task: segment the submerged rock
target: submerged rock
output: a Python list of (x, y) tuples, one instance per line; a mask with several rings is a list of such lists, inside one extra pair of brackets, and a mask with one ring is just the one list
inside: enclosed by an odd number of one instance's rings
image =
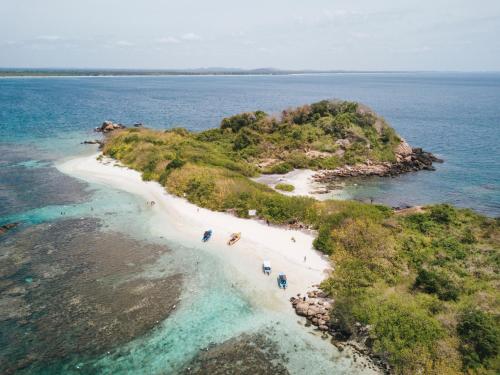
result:
[(117, 233), (100, 231), (99, 221), (91, 219), (73, 219), (29, 227), (13, 236), (2, 238), (2, 255), (0, 263), (0, 344), (9, 343), (0, 352), (0, 374), (13, 373), (24, 367), (29, 367), (29, 373), (42, 372), (50, 373), (50, 365), (73, 355), (99, 355), (146, 333), (168, 317), (179, 300), (182, 284), (182, 276), (176, 273), (147, 279), (141, 276), (145, 266), (149, 266), (169, 250), (165, 247), (137, 241)]
[(17, 222), (13, 222), (15, 223), (10, 223), (0, 226), (0, 235), (4, 234), (8, 231), (16, 227), (21, 223)]
[(256, 334), (252, 335), (244, 334), (239, 337), (228, 340), (219, 345), (215, 345), (200, 351), (196, 357), (189, 363), (185, 367), (181, 374), (185, 375), (190, 374), (200, 375), (205, 374), (217, 375), (234, 374), (248, 375), (265, 374), (287, 375), (289, 373), (284, 365), (286, 359), (278, 351), (276, 344), (262, 334)]

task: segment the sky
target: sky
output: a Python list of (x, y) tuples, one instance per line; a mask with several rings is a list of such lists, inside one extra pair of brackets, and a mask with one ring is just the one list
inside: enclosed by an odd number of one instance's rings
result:
[(208, 67), (235, 67), (247, 69), (267, 67), (286, 69), (351, 70), (425, 70), (500, 71), (500, 0), (244, 0), (23, 0), (0, 0), (0, 67), (104, 68), (157, 69), (184, 69)]

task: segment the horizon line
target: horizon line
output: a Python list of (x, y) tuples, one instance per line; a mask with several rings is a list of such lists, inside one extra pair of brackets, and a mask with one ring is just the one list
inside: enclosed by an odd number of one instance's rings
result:
[(27, 76), (31, 75), (42, 76), (117, 76), (126, 75), (124, 76), (142, 75), (282, 75), (305, 74), (315, 74), (370, 73), (374, 74), (381, 73), (391, 74), (404, 73), (500, 73), (500, 70), (441, 70), (437, 69), (401, 70), (394, 69), (382, 70), (371, 69), (361, 70), (333, 69), (285, 69), (268, 67), (252, 68), (214, 67), (184, 68), (100, 68), (62, 67), (0, 67), (0, 76), (4, 77)]

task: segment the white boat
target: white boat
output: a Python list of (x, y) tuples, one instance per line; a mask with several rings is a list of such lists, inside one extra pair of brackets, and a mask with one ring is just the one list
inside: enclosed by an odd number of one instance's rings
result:
[(263, 272), (268, 275), (270, 275), (271, 271), (271, 265), (269, 260), (264, 260), (263, 263)]

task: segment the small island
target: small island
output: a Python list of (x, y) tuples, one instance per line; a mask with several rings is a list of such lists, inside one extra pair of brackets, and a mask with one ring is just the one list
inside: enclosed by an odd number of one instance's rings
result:
[(272, 116), (260, 111), (239, 114), (222, 120), (220, 127), (197, 133), (181, 128), (160, 131), (142, 127), (118, 128), (108, 133), (102, 149), (104, 154), (141, 173), (144, 180), (158, 182), (171, 194), (184, 198), (197, 206), (248, 218), (250, 211), (270, 225), (306, 229), (314, 232), (314, 248), (328, 256), (332, 266), (332, 272), (320, 285), (320, 290), (309, 295), (310, 305), (304, 306), (305, 299), (292, 298), (292, 302), (298, 314), (306, 316), (310, 322), (331, 335), (336, 343), (348, 342), (370, 356), (388, 371), (400, 374), (458, 374), (473, 373), (492, 374), (497, 371), (500, 341), (498, 292), (499, 272), (499, 221), (468, 210), (442, 204), (396, 211), (383, 205), (331, 200), (319, 201), (309, 197), (287, 195), (250, 179), (264, 173), (286, 173), (296, 169), (315, 170), (319, 179), (328, 180), (350, 176), (387, 176), (425, 169), (432, 170), (436, 157), (420, 149), (411, 147), (379, 116), (362, 104), (339, 101), (322, 101), (317, 103), (283, 111), (281, 116)]

